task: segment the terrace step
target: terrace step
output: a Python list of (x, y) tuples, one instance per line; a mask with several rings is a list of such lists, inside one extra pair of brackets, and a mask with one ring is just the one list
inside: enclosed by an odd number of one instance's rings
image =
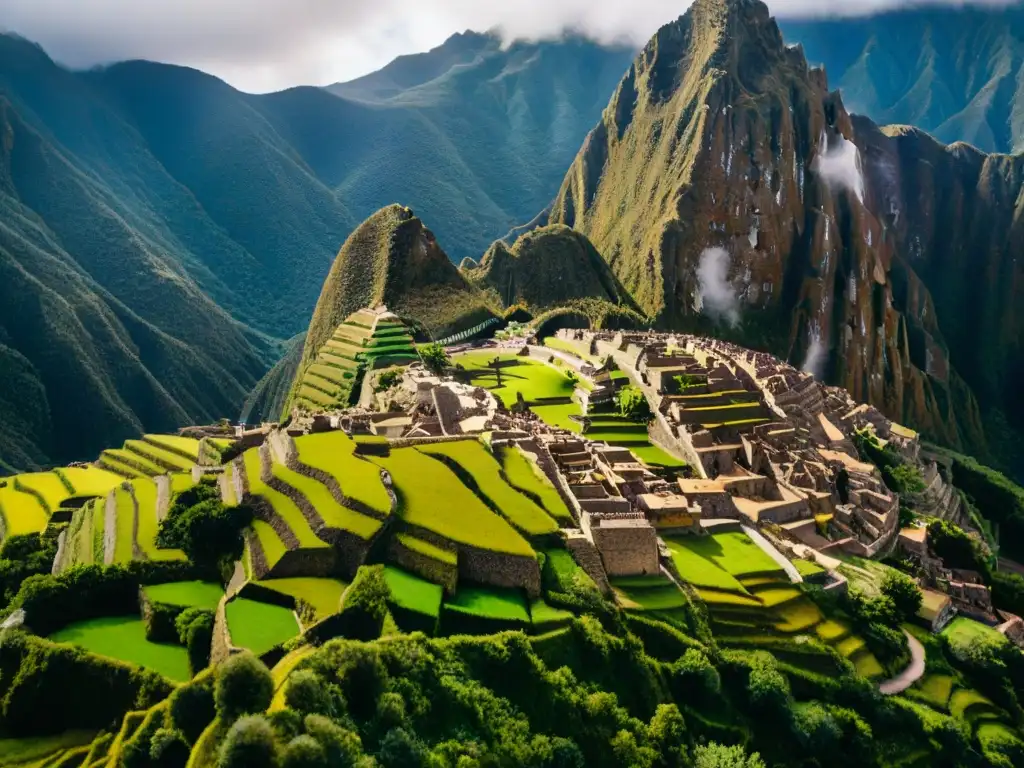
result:
[(151, 435), (147, 434), (142, 436), (142, 441), (164, 451), (177, 455), (186, 460), (195, 463), (198, 458), (199, 445), (197, 440), (194, 451), (184, 448), (176, 441), (172, 439), (163, 439), (167, 436), (157, 435)]
[(167, 471), (174, 472), (189, 471), (196, 461), (190, 459), (186, 459), (177, 454), (141, 440), (129, 440), (125, 442), (125, 451), (140, 456), (150, 463), (160, 467), (161, 471), (153, 474), (160, 474)]

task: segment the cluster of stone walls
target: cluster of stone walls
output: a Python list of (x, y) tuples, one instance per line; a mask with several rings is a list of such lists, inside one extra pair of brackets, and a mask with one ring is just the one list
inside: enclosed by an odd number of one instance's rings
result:
[(394, 536), (390, 540), (388, 553), (389, 559), (405, 569), (417, 574), (429, 581), (443, 586), (448, 594), (455, 594), (459, 572), (457, 563), (446, 563), (416, 551), (402, 544), (398, 537)]

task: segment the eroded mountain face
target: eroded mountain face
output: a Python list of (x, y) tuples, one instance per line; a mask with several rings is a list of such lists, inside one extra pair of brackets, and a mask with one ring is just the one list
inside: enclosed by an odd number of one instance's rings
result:
[(986, 396), (986, 406), (1002, 408), (1019, 363), (1020, 315), (1012, 301), (1022, 277), (1014, 256), (1020, 246), (1021, 159), (984, 155), (959, 144), (947, 148), (912, 131), (878, 128), (865, 119), (851, 120), (838, 93), (829, 92), (825, 72), (809, 67), (800, 48), (787, 47), (766, 5), (756, 0), (697, 0), (685, 16), (661, 29), (635, 60), (563, 182), (550, 219), (585, 232), (644, 310), (668, 328), (692, 327), (714, 316), (740, 338), (757, 338), (794, 362), (804, 364), (933, 437), (984, 452), (981, 419), (972, 389)]

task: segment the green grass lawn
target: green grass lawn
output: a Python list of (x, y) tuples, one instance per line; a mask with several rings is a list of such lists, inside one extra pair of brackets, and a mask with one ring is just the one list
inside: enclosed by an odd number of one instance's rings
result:
[(532, 601), (529, 607), (531, 620), (534, 626), (541, 630), (561, 626), (572, 620), (573, 614), (569, 611), (551, 606), (539, 598)]
[[(454, 357), (452, 362), (462, 365), (465, 369), (475, 372), (472, 381), (474, 385), (486, 388), (500, 398), (507, 408), (517, 403), (517, 394), (522, 393), (524, 400), (531, 403), (547, 398), (570, 397), (575, 387), (573, 382), (562, 372), (541, 362), (513, 354), (496, 355), (493, 351), (463, 353)], [(501, 370), (502, 387), (498, 388), (496, 373), (487, 366), (496, 357), (506, 365)]]
[(272, 507), (277, 515), (281, 517), (294, 534), (302, 548), (320, 548), (330, 546), (317, 537), (310, 527), (308, 522), (299, 509), (291, 499), (266, 485), (260, 478), (260, 461), (258, 449), (251, 449), (243, 455), (250, 494), (263, 497)]
[(295, 489), (308, 500), (321, 516), (328, 527), (347, 531), (365, 540), (372, 538), (380, 529), (382, 521), (343, 506), (336, 501), (327, 487), (319, 481), (296, 472), (281, 464), (274, 463), (273, 475)]
[(530, 624), (530, 615), (527, 603), (521, 590), (479, 587), (460, 586), (455, 596), (445, 601), (444, 605), (445, 609), (464, 613), (481, 618), (508, 621), (519, 621)]
[(293, 612), (283, 607), (241, 598), (237, 598), (228, 602), (226, 608), (226, 618), (233, 645), (248, 649), (258, 656), (298, 635), (300, 630)]
[(194, 438), (185, 437), (173, 435), (146, 435), (145, 439), (150, 442), (162, 447), (184, 454), (191, 458), (194, 462), (198, 462), (199, 452), (199, 440)]
[(86, 496), (95, 497), (104, 496), (111, 490), (123, 482), (124, 478), (116, 474), (97, 467), (71, 467), (60, 470), (73, 487), (75, 496)]
[(33, 491), (42, 497), (45, 505), (51, 513), (59, 508), (60, 504), (71, 495), (57, 474), (53, 472), (43, 472), (18, 475), (16, 479), (18, 484), (28, 491)]
[(171, 475), (171, 492), (172, 498), (185, 491), (195, 487), (196, 483), (192, 477), (191, 473), (176, 473)]
[(355, 441), (342, 431), (333, 431), (299, 437), (295, 440), (299, 461), (308, 466), (326, 473), (335, 478), (347, 498), (351, 498), (382, 514), (390, 514), (391, 500), (381, 480), (379, 468), (368, 461), (354, 455)]
[(616, 578), (611, 579), (611, 583), (621, 605), (627, 609), (651, 611), (674, 609), (686, 604), (685, 597), (678, 587), (665, 577), (660, 575), (656, 576)]
[(435, 618), (439, 617), (443, 594), (442, 587), (396, 567), (388, 565), (384, 569), (384, 576), (391, 593), (392, 601), (400, 607)]
[(193, 607), (214, 611), (225, 592), (220, 584), (210, 582), (192, 581), (184, 581), (145, 586), (143, 589), (147, 597), (154, 602), (178, 606)]
[(568, 353), (580, 359), (591, 363), (595, 365), (601, 365), (600, 359), (589, 354), (589, 353), (583, 344), (569, 341), (555, 337), (546, 337), (543, 342), (545, 347), (556, 350)]
[(583, 430), (580, 424), (569, 417), (581, 415), (581, 409), (577, 402), (557, 405), (534, 405), (529, 408), (534, 414), (548, 425), (578, 434)]
[(457, 553), (453, 551), (439, 547), (426, 540), (415, 537), (408, 534), (400, 533), (395, 535), (400, 544), (408, 549), (426, 557), (453, 566), (457, 564)]
[(339, 612), (341, 597), (348, 584), (338, 579), (314, 577), (296, 577), (292, 578), (270, 579), (257, 582), (262, 586), (304, 601), (312, 606), (318, 620)]
[(517, 446), (501, 446), (495, 453), (510, 484), (538, 498), (546, 511), (557, 520), (566, 523), (572, 523), (573, 519), (569, 510), (555, 488), (536, 464)]
[(137, 616), (117, 617), (106, 617), (75, 623), (58, 631), (48, 638), (54, 642), (75, 644), (91, 652), (151, 669), (174, 681), (183, 682), (190, 679), (187, 654), (183, 646), (153, 643), (146, 639), (144, 622)]
[(530, 535), (553, 534), (559, 527), (546, 511), (506, 482), (501, 473), (501, 467), (493, 455), (477, 440), (462, 441), (430, 444), (417, 449), (431, 456), (444, 456), (456, 463), (474, 479), (481, 493), (518, 529)]
[(49, 515), (37, 498), (30, 494), (16, 490), (8, 478), (6, 486), (0, 488), (0, 511), (3, 515), (6, 525), (6, 535), (9, 536), (43, 532), (47, 526), (49, 519)]
[(182, 560), (186, 559), (185, 553), (179, 549), (165, 549), (157, 547), (156, 539), (159, 525), (157, 518), (157, 489), (154, 480), (150, 478), (141, 478), (136, 480), (132, 484), (138, 505), (138, 517), (137, 540), (138, 546), (149, 560)]
[(252, 520), (252, 527), (260, 544), (264, 554), (264, 558), (268, 567), (273, 568), (287, 550), (283, 542), (274, 529), (267, 523), (261, 520)]
[(744, 532), (729, 532), (699, 537), (680, 537), (676, 541), (682, 546), (710, 561), (732, 575), (738, 578), (745, 575), (762, 574), (778, 572), (781, 578), (788, 581), (776, 562), (760, 549)]
[(1006, 642), (1006, 638), (994, 629), (971, 619), (961, 616), (957, 616), (942, 630), (941, 635), (954, 644), (964, 646), (969, 646), (979, 643), (994, 643), (1001, 644)]
[(115, 492), (115, 527), (116, 529), (113, 562), (118, 563), (126, 563), (132, 561), (134, 556), (133, 549), (134, 519), (135, 509), (131, 494), (126, 489), (118, 488)]
[(545, 565), (542, 573), (544, 589), (547, 591), (568, 592), (574, 585), (592, 589), (597, 589), (591, 577), (575, 562), (570, 552), (564, 549), (548, 549), (543, 551), (545, 556)]
[(806, 559), (798, 558), (791, 561), (799, 574), (805, 578), (813, 577), (825, 573), (826, 569), (814, 562)]
[(649, 465), (670, 468), (680, 468), (686, 466), (685, 462), (670, 455), (650, 442), (646, 423), (632, 421), (615, 412), (592, 412), (590, 426), (585, 435), (589, 439), (627, 448), (635, 453), (640, 460)]
[(0, 765), (6, 766), (23, 765), (27, 768), (44, 768), (48, 765), (61, 765), (58, 763), (36, 762), (62, 751), (90, 744), (96, 736), (96, 731), (76, 730), (50, 736), (19, 738), (0, 738)]
[(680, 576), (688, 582), (698, 587), (705, 587), (725, 591), (731, 591), (741, 594), (747, 594), (746, 590), (736, 578), (703, 554), (699, 552), (699, 548), (692, 547), (691, 537), (665, 538), (666, 543), (672, 554), (673, 562)]
[(907, 691), (907, 695), (925, 702), (942, 711), (948, 711), (949, 703), (953, 688), (956, 682), (956, 678), (950, 675), (940, 674), (927, 674), (917, 682)]
[(400, 514), (406, 522), (432, 531), (454, 542), (495, 551), (533, 557), (533, 550), (523, 537), (513, 529), (509, 523), (486, 507), (474, 493), (464, 486), (455, 474), (442, 463), (413, 448), (402, 448), (392, 451), (389, 457), (372, 457), (372, 461), (388, 471), (400, 500)]

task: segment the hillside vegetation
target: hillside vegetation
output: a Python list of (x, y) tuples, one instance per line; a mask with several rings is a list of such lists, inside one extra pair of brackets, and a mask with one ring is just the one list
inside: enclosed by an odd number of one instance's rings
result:
[(861, 18), (823, 19), (783, 19), (780, 25), (787, 39), (802, 44), (810, 62), (824, 65), (833, 84), (841, 89), (845, 103), (853, 111), (879, 122), (915, 125), (947, 143), (965, 141), (987, 152), (1019, 152), (1024, 150), (1024, 130), (1019, 82), (1024, 65), (1024, 10), (1018, 2), (1005, 7), (987, 8), (982, 6), (961, 8), (921, 7), (894, 10)]

